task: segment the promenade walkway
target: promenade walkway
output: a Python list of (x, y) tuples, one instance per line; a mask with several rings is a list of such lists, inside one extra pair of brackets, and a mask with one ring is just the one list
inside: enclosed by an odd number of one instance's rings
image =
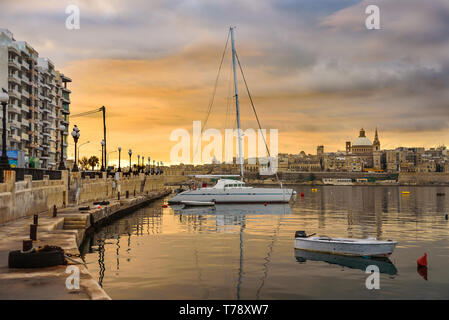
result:
[[(76, 262), (68, 261), (69, 265), (77, 265), (80, 270), (80, 289), (69, 290), (66, 286), (66, 280), (69, 275), (66, 271), (67, 267), (63, 265), (53, 267), (34, 269), (8, 269), (8, 257), (9, 251), (22, 249), (23, 240), (29, 239), (30, 226), (33, 222), (33, 216), (28, 216), (0, 225), (0, 299), (62, 299), (66, 300), (91, 299), (111, 299), (92, 276), (80, 258), (74, 258)], [(110, 200), (110, 204), (97, 208), (91, 203), (84, 203), (79, 206), (69, 207), (58, 210), (57, 217), (53, 218), (49, 212), (39, 214), (37, 240), (32, 242), (34, 246), (52, 245), (62, 247), (68, 254), (79, 254), (78, 248), (84, 238), (85, 231), (93, 225), (100, 225), (110, 218), (133, 210), (151, 201), (165, 196), (169, 192), (165, 190), (120, 200)], [(86, 211), (80, 211), (79, 207), (88, 206), (93, 209)]]

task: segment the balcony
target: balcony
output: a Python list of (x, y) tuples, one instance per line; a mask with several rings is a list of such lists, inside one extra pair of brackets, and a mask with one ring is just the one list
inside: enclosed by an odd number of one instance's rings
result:
[(65, 93), (69, 93), (70, 95), (71, 92), (72, 91), (65, 87), (62, 87), (63, 94), (65, 91)]
[(27, 141), (29, 141), (29, 135), (25, 133), (22, 133), (21, 135), (21, 139)]
[(17, 143), (20, 143), (21, 139), (21, 137), (15, 134), (9, 134), (8, 136), (9, 140)]
[(8, 59), (8, 66), (14, 68), (18, 70), (19, 68), (20, 70), (20, 65), (16, 59)]
[(14, 113), (21, 114), (22, 112), (21, 107), (20, 107), (16, 104), (9, 104), (7, 107), (7, 111)]
[(15, 83), (19, 85), (21, 84), (21, 79), (15, 74), (9, 74), (8, 77), (8, 81), (11, 82)]

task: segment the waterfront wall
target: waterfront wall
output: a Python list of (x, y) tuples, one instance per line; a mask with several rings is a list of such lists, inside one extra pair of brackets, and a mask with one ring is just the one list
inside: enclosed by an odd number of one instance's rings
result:
[(138, 175), (124, 176), (122, 172), (117, 177), (107, 177), (106, 173), (103, 173), (102, 177), (96, 177), (92, 179), (88, 177), (81, 179), (81, 173), (72, 173), (70, 185), (70, 202), (78, 204), (85, 202), (117, 198), (120, 191), (121, 197), (125, 197), (127, 191), (131, 195), (149, 192), (151, 191), (162, 190), (164, 186), (164, 177), (161, 175), (145, 175), (143, 172)]
[(400, 172), (398, 180), (399, 184), (422, 185), (449, 185), (449, 173), (443, 172), (415, 173), (417, 172)]
[[(320, 181), (324, 178), (348, 178), (353, 179), (368, 178), (372, 178), (376, 180), (397, 180), (397, 174), (382, 173), (370, 172), (325, 172), (321, 171), (317, 172), (290, 172), (282, 171), (278, 172), (278, 176), (282, 181), (289, 182)], [(256, 173), (245, 173), (246, 177), (250, 179), (271, 179), (276, 178), (273, 176), (267, 176), (259, 175)]]
[(82, 180), (80, 172), (74, 172), (62, 171), (61, 179), (55, 180), (50, 180), (48, 176), (44, 175), (42, 180), (32, 180), (32, 175), (25, 175), (23, 181), (16, 181), (16, 171), (4, 171), (4, 183), (0, 183), (0, 224), (26, 216), (47, 211), (51, 211), (54, 205), (58, 208), (63, 208), (70, 204), (79, 204), (87, 202), (117, 198), (119, 190), (122, 198), (125, 197), (127, 190), (130, 195), (145, 193), (152, 191), (161, 190), (164, 188), (164, 175), (146, 175), (142, 173), (138, 175), (124, 176), (120, 173), (119, 177), (107, 177), (106, 172), (101, 176), (91, 180), (88, 176)]
[(31, 175), (24, 175), (24, 181), (16, 181), (16, 171), (4, 171), (4, 183), (0, 183), (0, 224), (29, 215), (50, 210), (55, 205), (58, 207), (65, 207), (68, 202), (68, 194), (67, 190), (68, 180), (68, 171), (63, 171), (60, 180), (49, 180), (48, 176), (44, 175), (43, 180), (33, 181)]

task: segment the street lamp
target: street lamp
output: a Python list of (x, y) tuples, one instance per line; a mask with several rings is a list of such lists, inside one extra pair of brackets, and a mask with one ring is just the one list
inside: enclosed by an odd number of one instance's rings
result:
[(138, 159), (137, 169), (139, 173), (140, 171), (140, 155), (137, 155)]
[(121, 151), (121, 147), (118, 147), (119, 157), (119, 161), (118, 172), (121, 172), (120, 161)]
[(67, 168), (65, 167), (64, 160), (64, 155), (63, 138), (63, 134), (65, 130), (66, 127), (64, 125), (60, 125), (60, 129), (61, 135), (60, 134), (61, 142), (61, 156), (60, 163), (58, 169), (59, 170), (66, 170)]
[(3, 116), (2, 143), (2, 154), (0, 158), (0, 169), (6, 170), (11, 168), (10, 167), (10, 166), (7, 154), (6, 145), (6, 134), (7, 136), (6, 129), (6, 107), (9, 100), (9, 96), (7, 91), (6, 90), (2, 88), (2, 92), (0, 92), (0, 103), (2, 104), (3, 110)]
[(79, 130), (77, 126), (78, 125), (74, 125), (74, 127), (71, 133), (72, 136), (74, 140), (75, 144), (75, 159), (72, 171), (74, 172), (78, 172), (79, 170), (77, 164), (77, 143), (80, 136)]
[(104, 150), (103, 152), (105, 144), (104, 138), (101, 142), (102, 150), (102, 160), (100, 172), (101, 170), (102, 172), (105, 171), (104, 164)]
[(129, 169), (130, 174), (132, 170), (131, 163), (132, 150), (130, 148), (128, 152), (129, 156), (129, 166), (130, 168)]

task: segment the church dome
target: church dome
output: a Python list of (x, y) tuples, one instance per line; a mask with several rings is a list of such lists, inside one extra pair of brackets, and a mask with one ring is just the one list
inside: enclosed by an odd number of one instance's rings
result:
[(365, 130), (363, 128), (360, 130), (360, 134), (359, 137), (352, 142), (352, 146), (371, 146), (373, 145), (371, 141), (367, 138), (365, 134)]
[(368, 138), (364, 137), (359, 137), (353, 141), (352, 144), (354, 146), (372, 146), (372, 143)]

